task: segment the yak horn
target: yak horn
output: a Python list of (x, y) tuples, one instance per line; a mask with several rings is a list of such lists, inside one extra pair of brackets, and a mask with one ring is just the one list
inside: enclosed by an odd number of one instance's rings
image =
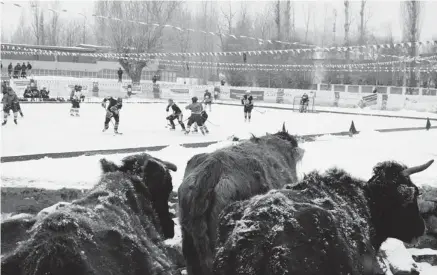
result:
[(164, 161), (161, 162), (168, 168), (168, 169), (173, 171), (177, 171), (177, 166), (174, 164), (170, 162)]
[(409, 176), (416, 173), (421, 172), (427, 169), (434, 161), (435, 160), (431, 160), (426, 163), (418, 166), (413, 166), (415, 167), (408, 168), (402, 171), (402, 175), (405, 176)]

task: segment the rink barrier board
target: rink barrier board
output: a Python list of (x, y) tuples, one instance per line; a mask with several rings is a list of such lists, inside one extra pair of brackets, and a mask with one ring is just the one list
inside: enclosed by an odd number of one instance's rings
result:
[[(45, 158), (69, 158), (82, 156), (103, 155), (107, 155), (131, 153), (150, 152), (161, 150), (171, 145), (162, 145), (160, 146), (143, 147), (112, 149), (80, 151), (36, 154), (16, 156), (11, 156), (1, 157), (1, 163), (14, 162), (33, 160), (39, 160)], [(305, 142), (314, 142), (315, 138), (328, 135), (337, 136), (349, 136), (352, 134), (348, 131), (342, 131), (344, 132), (339, 132), (319, 134), (302, 135), (297, 137)], [(425, 127), (409, 127), (406, 128), (377, 129), (373, 131), (384, 133), (410, 131), (416, 131), (420, 130), (425, 131)], [(180, 146), (187, 148), (203, 148), (222, 141), (210, 141), (208, 142), (204, 142), (180, 144)], [(429, 129), (437, 129), (437, 126), (433, 126)], [(357, 131), (356, 136), (361, 131)]]
[[(408, 119), (423, 120), (428, 118), (426, 117), (418, 117), (404, 116), (394, 115), (380, 114), (358, 113), (341, 111), (323, 110), (318, 110), (316, 105), (313, 113), (324, 113), (341, 114), (363, 116), (383, 117), (392, 118)], [(44, 103), (53, 104), (67, 104), (72, 102), (67, 101), (63, 102), (53, 101), (20, 101), (20, 104), (46, 104)], [(272, 106), (256, 105), (255, 108), (260, 108), (282, 110), (298, 110), (292, 107)], [(163, 101), (137, 102), (132, 102), (126, 101), (122, 103), (125, 104), (164, 104), (167, 103)], [(242, 106), (237, 103), (227, 102), (214, 102), (213, 104), (229, 106)], [(80, 102), (86, 104), (101, 104), (101, 102)], [(188, 104), (188, 102), (184, 101), (177, 101), (177, 103)], [(430, 121), (437, 121), (437, 118), (429, 118)]]

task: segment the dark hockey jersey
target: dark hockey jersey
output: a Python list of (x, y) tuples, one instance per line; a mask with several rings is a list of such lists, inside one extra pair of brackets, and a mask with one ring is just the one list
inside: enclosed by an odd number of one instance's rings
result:
[(108, 111), (112, 111), (114, 108), (112, 107), (114, 107), (118, 110), (120, 110), (122, 107), (122, 103), (121, 98), (119, 99), (115, 99), (112, 97), (107, 97), (103, 100), (102, 105), (103, 106), (105, 106), (106, 102), (110, 101), (106, 108)]
[(207, 102), (211, 102), (212, 100), (212, 96), (210, 92), (208, 90), (206, 93), (205, 91), (204, 97), (204, 101)]
[(247, 106), (253, 106), (253, 97), (251, 95), (247, 96), (249, 95), (244, 95), (242, 99), (241, 100), (242, 105)]
[(167, 106), (166, 111), (168, 112), (171, 106), (171, 110), (172, 109), (174, 114), (177, 115), (181, 114), (182, 112), (180, 108), (174, 103), (172, 104)]

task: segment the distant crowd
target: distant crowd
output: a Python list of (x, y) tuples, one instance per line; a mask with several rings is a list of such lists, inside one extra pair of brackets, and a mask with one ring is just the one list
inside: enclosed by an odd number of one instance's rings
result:
[[(28, 63), (27, 61), (27, 66), (25, 62), (21, 63), (23, 64), (17, 63), (14, 67), (12, 63), (12, 61), (8, 66), (8, 74), (9, 78), (15, 78), (13, 79), (23, 78), (27, 78), (28, 75), (31, 75), (32, 67), (32, 66), (29, 61)], [(1, 67), (3, 68), (2, 64)]]

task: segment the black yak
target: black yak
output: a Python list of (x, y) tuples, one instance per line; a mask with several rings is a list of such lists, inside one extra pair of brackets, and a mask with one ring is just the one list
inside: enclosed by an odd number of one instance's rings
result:
[(179, 208), (179, 217), (182, 233), (182, 248), (187, 266), (188, 275), (207, 275), (212, 272), (213, 254), (215, 243), (218, 219), (219, 215), (224, 207), (235, 201), (244, 200), (256, 195), (265, 193), (272, 189), (281, 188), (288, 183), (297, 181), (296, 164), (303, 158), (304, 150), (298, 147), (298, 141), (287, 132), (284, 125), (282, 130), (275, 134), (252, 138), (237, 145), (217, 150), (215, 152), (196, 155), (188, 161), (183, 181), (178, 190)]
[(145, 274), (166, 275), (174, 274), (176, 269), (173, 261), (167, 254), (163, 239), (174, 237), (174, 224), (169, 211), (168, 199), (172, 190), (172, 179), (169, 170), (176, 171), (176, 166), (146, 154), (139, 154), (123, 158), (121, 167), (104, 159), (100, 160), (103, 173), (98, 183), (82, 198), (70, 203), (60, 203), (50, 211), (42, 211), (37, 215), (36, 220), (28, 233), (28, 238), (19, 243), (17, 248), (3, 257), (1, 264), (2, 274), (9, 275), (93, 275), (122, 274), (141, 275)]
[(294, 185), (289, 185), (283, 190), (273, 190), (266, 194), (253, 197), (249, 200), (237, 202), (224, 209), (220, 216), (214, 267), (214, 275), (256, 274), (271, 275), (291, 274), (296, 275), (319, 274), (351, 275), (374, 274), (377, 266), (376, 255), (382, 243), (388, 238), (395, 238), (405, 242), (411, 242), (425, 232), (425, 224), (419, 212), (417, 201), (419, 191), (408, 175), (422, 171), (429, 167), (433, 161), (417, 167), (408, 168), (395, 162), (381, 162), (373, 168), (373, 176), (366, 182), (353, 178), (343, 170), (331, 169), (322, 175), (316, 172), (306, 175), (302, 181)]

